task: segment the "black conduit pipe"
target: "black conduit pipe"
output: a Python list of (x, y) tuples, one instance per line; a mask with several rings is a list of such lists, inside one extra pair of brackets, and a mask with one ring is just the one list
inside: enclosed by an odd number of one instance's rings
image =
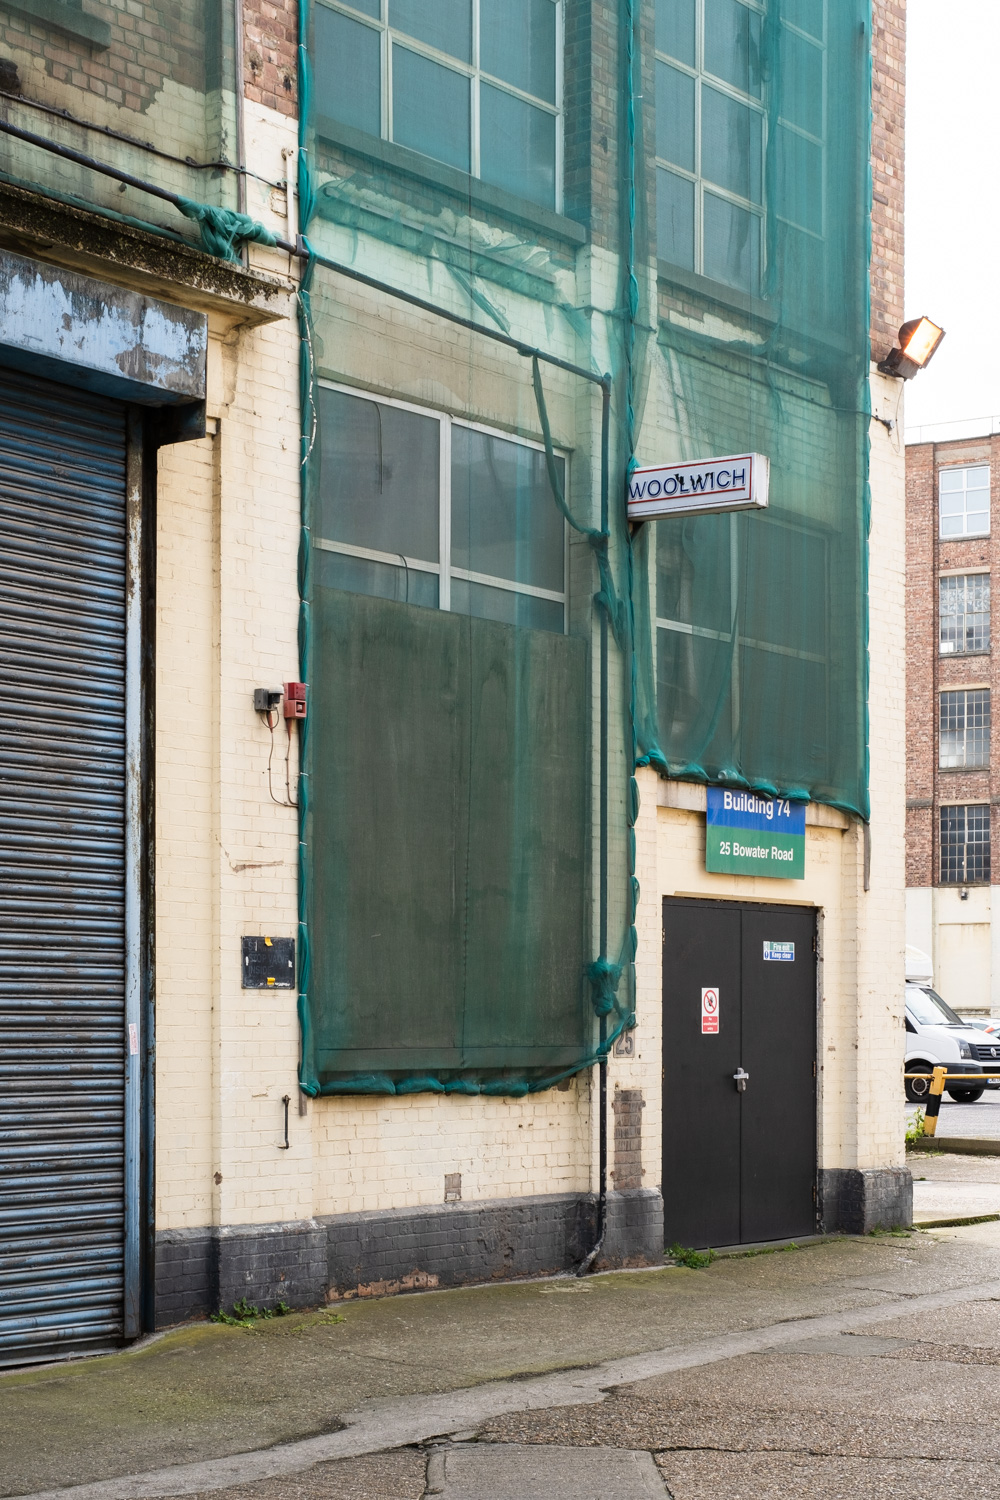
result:
[[(100, 161), (86, 154), (48, 140), (41, 136), (5, 121), (0, 121), (0, 132), (37, 147), (76, 164), (139, 190), (170, 204), (180, 211), (183, 195), (177, 194)], [(280, 239), (275, 239), (275, 247), (295, 256), (305, 256), (305, 251), (300, 247)]]

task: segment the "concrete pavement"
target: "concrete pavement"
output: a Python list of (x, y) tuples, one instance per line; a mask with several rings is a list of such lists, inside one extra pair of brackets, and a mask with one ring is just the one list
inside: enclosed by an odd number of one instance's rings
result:
[(722, 1259), (703, 1271), (678, 1268), (414, 1295), (260, 1323), (253, 1332), (204, 1324), (175, 1331), (131, 1354), (0, 1376), (0, 1495), (61, 1494), (61, 1500), (117, 1500), (198, 1495), (225, 1500), (407, 1500), (429, 1494), (510, 1500), (552, 1494), (551, 1465), (571, 1471), (556, 1449), (594, 1449), (587, 1485), (575, 1484), (575, 1500), (648, 1495), (650, 1463), (629, 1459), (615, 1472), (609, 1453), (649, 1455), (673, 1500), (849, 1496), (943, 1495), (966, 1483), (988, 1498), (1000, 1492), (1000, 1223), (821, 1243), (797, 1250)]
[(1000, 1217), (1000, 1140), (996, 1144), (997, 1155), (957, 1155), (937, 1149), (934, 1141), (928, 1141), (924, 1150), (910, 1152), (908, 1161), (914, 1180), (913, 1216), (915, 1224), (922, 1227), (958, 1219), (994, 1215)]

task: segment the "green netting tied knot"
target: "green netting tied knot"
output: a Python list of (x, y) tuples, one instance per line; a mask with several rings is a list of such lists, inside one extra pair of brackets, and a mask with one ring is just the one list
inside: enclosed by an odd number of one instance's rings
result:
[(605, 957), (601, 957), (592, 962), (585, 971), (592, 988), (592, 1002), (596, 1015), (605, 1016), (617, 1007), (617, 992), (622, 974), (622, 964), (614, 963)]
[(277, 237), (262, 224), (250, 217), (232, 210), (207, 205), (179, 196), (176, 207), (188, 218), (196, 221), (200, 228), (203, 246), (207, 253), (230, 262), (239, 262), (239, 248), (244, 244), (250, 242), (272, 247), (277, 244)]

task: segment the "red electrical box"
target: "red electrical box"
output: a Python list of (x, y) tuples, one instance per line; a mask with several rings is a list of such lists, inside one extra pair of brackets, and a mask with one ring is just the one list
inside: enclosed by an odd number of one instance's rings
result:
[(304, 719), (307, 714), (307, 684), (300, 682), (286, 682), (284, 686), (283, 715), (285, 719)]

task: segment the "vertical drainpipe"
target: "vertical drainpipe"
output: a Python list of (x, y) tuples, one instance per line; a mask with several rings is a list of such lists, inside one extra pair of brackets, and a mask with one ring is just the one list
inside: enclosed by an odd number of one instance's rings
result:
[[(234, 24), (234, 74), (237, 174), (237, 209), (242, 214), (246, 214), (247, 206), (245, 130), (244, 87), (244, 29), (243, 0), (233, 0), (234, 6), (233, 18)], [(244, 258), (247, 252), (245, 244), (243, 250)]]

